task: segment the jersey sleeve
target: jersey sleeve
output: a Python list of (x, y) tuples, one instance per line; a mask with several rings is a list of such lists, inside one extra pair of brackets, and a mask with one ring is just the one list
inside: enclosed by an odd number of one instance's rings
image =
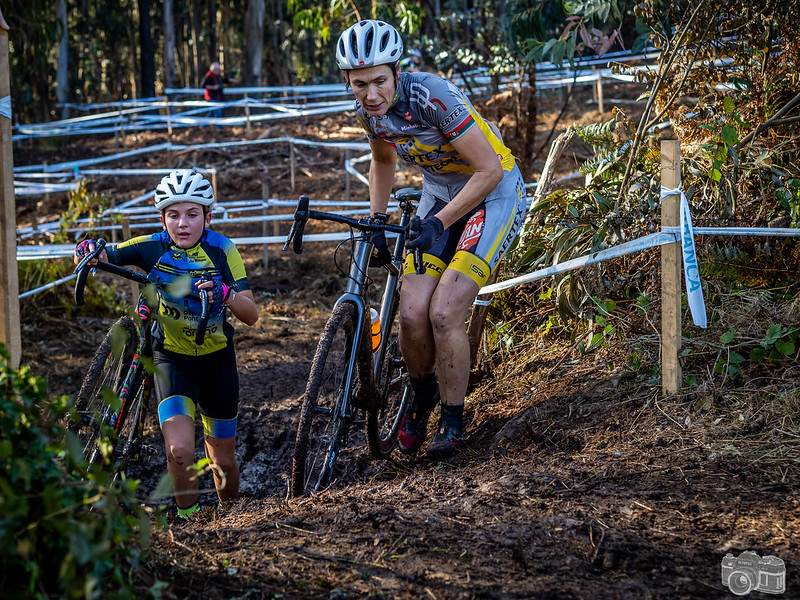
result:
[(469, 130), (476, 122), (464, 93), (448, 81), (438, 77), (429, 77), (424, 80), (424, 85), (417, 90), (420, 104), (425, 108), (425, 112), (431, 122), (435, 126), (451, 141), (457, 138)]
[(224, 267), (226, 272), (223, 276), (223, 279), (230, 284), (233, 289), (238, 292), (250, 289), (243, 260), (238, 250), (233, 242), (228, 240), (224, 248), (226, 258)]
[(109, 261), (113, 264), (123, 266), (136, 266), (148, 272), (158, 259), (160, 251), (152, 246), (156, 243), (151, 235), (138, 236), (119, 244), (107, 246), (106, 249)]

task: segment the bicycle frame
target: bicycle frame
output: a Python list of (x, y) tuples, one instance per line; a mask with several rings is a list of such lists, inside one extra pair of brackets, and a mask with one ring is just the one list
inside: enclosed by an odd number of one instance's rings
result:
[[(356, 319), (354, 335), (356, 341), (356, 350), (349, 358), (344, 389), (350, 389), (355, 375), (357, 360), (361, 359), (364, 363), (363, 373), (367, 371), (366, 366), (368, 358), (371, 366), (371, 375), (366, 382), (362, 376), (362, 394), (374, 394), (374, 384), (387, 346), (382, 341), (377, 360), (372, 360), (371, 340), (363, 333), (369, 330), (367, 312), (369, 305), (366, 281), (368, 265), (373, 248), (370, 238), (372, 234), (363, 234), (356, 238), (345, 292), (339, 297), (334, 306), (347, 302), (352, 303), (356, 310)], [(386, 331), (391, 314), (391, 296), (395, 293), (402, 263), (402, 254), (405, 242), (405, 231), (411, 218), (409, 210), (403, 210), (396, 243), (391, 262), (386, 265), (388, 273), (380, 310), (381, 331)], [(341, 406), (341, 416), (346, 417), (347, 406)]]

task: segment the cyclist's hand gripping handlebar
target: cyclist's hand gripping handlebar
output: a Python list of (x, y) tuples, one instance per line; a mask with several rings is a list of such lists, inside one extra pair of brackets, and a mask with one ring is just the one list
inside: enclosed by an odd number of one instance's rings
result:
[[(421, 232), (421, 228), (420, 224), (421, 220), (419, 216), (413, 216), (409, 223), (409, 229), (407, 237), (409, 241), (418, 238)], [(417, 274), (425, 274), (426, 268), (423, 261), (422, 252), (421, 248), (413, 248), (413, 257)]]
[(75, 268), (74, 272), (77, 276), (74, 292), (74, 298), (76, 305), (80, 306), (84, 304), (85, 298), (84, 294), (86, 281), (90, 270), (90, 262), (97, 259), (104, 249), (106, 244), (104, 239), (100, 238), (95, 241), (95, 248), (92, 252), (86, 253)]
[[(200, 346), (203, 344), (210, 314), (210, 304), (208, 298), (208, 289), (199, 289), (201, 304), (201, 312), (200, 319), (198, 323), (198, 327), (196, 331), (195, 340), (196, 345)], [(202, 274), (200, 281), (201, 283), (210, 281), (210, 277), (206, 274)]]
[(288, 248), (291, 243), (294, 252), (298, 254), (302, 253), (303, 234), (305, 225), (309, 217), (309, 198), (303, 194), (299, 199), (297, 208), (294, 217), (294, 221), (292, 225), (283, 248), (284, 252)]

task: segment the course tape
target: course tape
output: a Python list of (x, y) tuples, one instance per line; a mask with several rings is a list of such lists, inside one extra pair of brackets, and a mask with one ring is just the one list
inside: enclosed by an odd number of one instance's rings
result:
[(694, 238), (690, 211), (687, 198), (680, 188), (672, 189), (662, 186), (660, 194), (662, 205), (667, 196), (680, 195), (680, 231), (684, 270), (687, 299), (695, 326), (707, 328), (707, 317)]
[(501, 282), (491, 284), (480, 289), (478, 295), (485, 295), (566, 272), (649, 248), (676, 242), (680, 236), (674, 233), (661, 233), (652, 234), (588, 255), (565, 261), (561, 263)]

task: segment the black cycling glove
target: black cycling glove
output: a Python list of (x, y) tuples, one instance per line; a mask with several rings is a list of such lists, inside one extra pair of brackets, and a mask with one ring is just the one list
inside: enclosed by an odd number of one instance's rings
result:
[(416, 238), (407, 242), (406, 247), (413, 250), (418, 249), (423, 252), (429, 250), (437, 241), (444, 231), (444, 226), (440, 219), (435, 216), (423, 219), (420, 223), (420, 235)]
[(383, 231), (373, 232), (372, 241), (374, 247), (372, 255), (370, 259), (369, 266), (374, 268), (381, 267), (389, 263), (392, 259), (392, 255), (388, 248), (386, 237)]

